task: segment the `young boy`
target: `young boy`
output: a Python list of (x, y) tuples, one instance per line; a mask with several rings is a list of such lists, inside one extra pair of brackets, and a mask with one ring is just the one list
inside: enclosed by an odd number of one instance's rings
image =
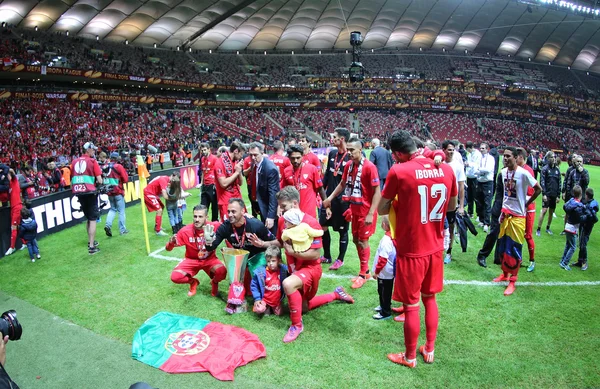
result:
[(375, 255), (374, 266), (373, 271), (374, 277), (377, 281), (380, 306), (374, 309), (378, 312), (372, 316), (374, 320), (379, 320), (391, 318), (392, 313), (391, 308), (391, 303), (394, 279), (394, 264), (396, 256), (396, 252), (394, 242), (391, 236), (388, 216), (383, 216), (380, 225), (385, 232), (385, 234), (380, 241), (378, 248)]
[(569, 263), (576, 249), (578, 233), (581, 222), (587, 221), (586, 215), (587, 211), (585, 205), (581, 202), (582, 194), (582, 190), (579, 185), (575, 185), (572, 190), (573, 197), (568, 200), (564, 205), (563, 208), (566, 213), (566, 222), (564, 231), (566, 238), (566, 243), (564, 252), (560, 263), (558, 264), (564, 269), (570, 271), (571, 269)]
[(37, 243), (36, 236), (37, 238), (37, 228), (38, 228), (36, 220), (31, 217), (32, 213), (28, 208), (22, 208), (20, 212), (21, 216), (21, 221), (19, 234), (19, 238), (23, 239), (26, 243), (28, 249), (31, 262), (35, 262), (36, 259), (41, 259), (41, 257)]
[(285, 229), (282, 234), (282, 240), (285, 241), (291, 240), (295, 252), (305, 252), (310, 249), (314, 237), (322, 237), (325, 232), (321, 229), (318, 230), (311, 227), (306, 223), (302, 223), (302, 219), (304, 216), (303, 212), (298, 209), (291, 209), (282, 214), (285, 222)]
[(281, 251), (279, 247), (271, 246), (265, 251), (266, 267), (260, 266), (254, 272), (250, 287), (254, 300), (255, 300), (253, 310), (256, 314), (261, 315), (271, 311), (277, 316), (281, 315), (282, 309), (282, 301), (285, 296), (282, 285), (283, 281), (288, 275), (288, 267), (282, 263)]
[(579, 255), (578, 262), (572, 266), (580, 267), (583, 272), (588, 269), (587, 256), (587, 245), (594, 225), (598, 220), (597, 214), (599, 210), (599, 204), (594, 198), (594, 192), (592, 188), (587, 188), (585, 194), (585, 199), (584, 203), (588, 213), (588, 218), (585, 222), (581, 222), (579, 232)]

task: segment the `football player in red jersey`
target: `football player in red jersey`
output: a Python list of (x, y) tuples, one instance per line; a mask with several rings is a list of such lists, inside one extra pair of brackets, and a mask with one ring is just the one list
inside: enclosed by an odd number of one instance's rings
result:
[(454, 171), (448, 164), (442, 164), (436, 167), (433, 160), (418, 154), (416, 145), (408, 131), (396, 131), (390, 136), (389, 143), (393, 156), (401, 164), (395, 164), (389, 172), (378, 208), (380, 215), (388, 215), (392, 206), (395, 213), (395, 220), (390, 219), (390, 223), (394, 229), (397, 254), (395, 284), (404, 307), (405, 315), (404, 329), (405, 351), (397, 354), (389, 354), (388, 358), (394, 362), (412, 368), (416, 366), (417, 343), (420, 330), (419, 300), (422, 299), (425, 309), (426, 343), (418, 349), (426, 363), (433, 363), (435, 343), (439, 319), (438, 308), (435, 295), (443, 290), (443, 240), (444, 220), (447, 209), (456, 209), (458, 191)]
[(316, 154), (313, 153), (311, 149), (311, 143), (309, 139), (306, 135), (302, 135), (299, 139), (298, 143), (303, 149), (303, 154), (302, 163), (303, 165), (308, 164), (312, 164), (317, 168), (320, 173), (321, 171), (321, 162)]
[(179, 264), (178, 264), (171, 274), (171, 280), (176, 284), (190, 284), (188, 296), (195, 296), (199, 280), (193, 277), (201, 270), (205, 272), (211, 279), (211, 295), (216, 296), (218, 292), (218, 283), (226, 277), (227, 271), (224, 265), (216, 256), (215, 251), (208, 251), (205, 244), (204, 229), (204, 225), (212, 225), (216, 231), (220, 224), (217, 222), (207, 222), (207, 208), (203, 205), (198, 205), (193, 208), (193, 224), (188, 225), (179, 230), (176, 235), (173, 235), (166, 244), (166, 250), (170, 251), (175, 247), (182, 246), (186, 246), (185, 259)]
[[(291, 275), (283, 281), (283, 287), (289, 302), (291, 325), (283, 340), (286, 344), (293, 341), (304, 331), (302, 319), (303, 313), (337, 300), (352, 304), (355, 300), (340, 286), (336, 287), (333, 292), (316, 296), (322, 272), (320, 262), (322, 242), (320, 237), (314, 238), (309, 250), (300, 253), (295, 252), (291, 243), (282, 241), (282, 237), (285, 223), (282, 216), (278, 223), (277, 239), (273, 241), (264, 241), (254, 233), (248, 236), (249, 242), (258, 247), (267, 247), (272, 245), (285, 248), (288, 267)], [(293, 209), (300, 209), (301, 195), (294, 186), (286, 186), (277, 195), (278, 205), (283, 212)], [(317, 220), (305, 212), (302, 221), (315, 229), (321, 228)]]
[(201, 143), (201, 167), (202, 171), (201, 184), (201, 204), (211, 209), (212, 216), (211, 221), (218, 221), (219, 218), (218, 213), (218, 205), (215, 184), (215, 166), (219, 157), (212, 154), (208, 143)]
[(9, 169), (7, 177), (9, 182), (9, 199), (10, 203), (11, 225), (11, 231), (10, 246), (5, 255), (6, 256), (10, 255), (15, 252), (15, 247), (18, 233), (17, 229), (21, 222), (21, 210), (23, 206), (22, 204), (19, 181), (15, 172), (13, 169)]
[[(342, 201), (349, 203), (351, 216), (353, 241), (356, 246), (360, 262), (360, 269), (358, 277), (354, 278), (352, 288), (361, 288), (369, 277), (369, 270), (370, 248), (369, 239), (375, 231), (377, 220), (377, 206), (381, 197), (379, 178), (377, 168), (374, 164), (364, 157), (362, 153), (362, 142), (357, 138), (351, 138), (346, 147), (351, 157), (351, 162), (346, 165), (341, 181), (333, 192), (322, 204), (326, 209), (330, 208), (332, 202), (338, 195), (342, 193)], [(328, 209), (328, 216), (331, 217), (331, 211)]]
[(285, 154), (284, 146), (281, 141), (276, 141), (272, 144), (275, 152), (269, 158), (277, 167), (279, 171), (280, 181), (280, 188), (286, 187), (285, 173), (286, 169), (292, 169), (291, 163), (289, 159)]
[(242, 184), (243, 170), (243, 155), (245, 151), (244, 146), (235, 140), (230, 146), (229, 150), (224, 150), (215, 165), (216, 190), (220, 214), (222, 221), (227, 220), (227, 210), (230, 198), (241, 198), (240, 184)]
[[(162, 176), (156, 177), (150, 181), (148, 185), (144, 189), (144, 201), (147, 208), (148, 212), (156, 212), (155, 221), (155, 231), (158, 236), (167, 236), (167, 233), (161, 228), (163, 211), (165, 206), (160, 199), (161, 195), (165, 199), (169, 197), (167, 191), (169, 185), (180, 186), (180, 180), (179, 173), (175, 172), (170, 176)], [(175, 192), (180, 193), (182, 189), (180, 189)]]
[(311, 164), (303, 164), (302, 148), (297, 145), (291, 145), (288, 150), (288, 156), (292, 165), (293, 169), (292, 175), (293, 179), (293, 184), (300, 194), (300, 202), (299, 209), (312, 217), (316, 219), (317, 198), (318, 193), (324, 201), (326, 195), (323, 186), (320, 170)]

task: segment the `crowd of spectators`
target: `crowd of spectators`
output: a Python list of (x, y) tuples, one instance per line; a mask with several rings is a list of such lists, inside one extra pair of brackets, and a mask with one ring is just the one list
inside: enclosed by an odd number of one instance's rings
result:
[[(56, 33), (14, 30), (6, 28), (2, 30), (0, 54), (16, 63), (35, 64), (124, 73), (142, 76), (209, 83), (247, 85), (293, 86), (302, 87), (310, 86), (309, 77), (336, 78), (347, 76), (347, 70), (353, 60), (350, 53), (296, 54), (220, 53), (178, 51), (174, 49), (144, 48), (112, 42), (87, 40)], [(600, 95), (600, 78), (560, 67), (523, 62), (518, 62), (513, 58), (494, 56), (476, 56), (455, 52), (442, 54), (438, 52), (413, 50), (393, 51), (364, 52), (361, 59), (368, 77), (392, 77), (401, 80), (412, 78), (473, 81), (485, 85), (518, 86), (524, 88), (559, 92), (585, 99)]]

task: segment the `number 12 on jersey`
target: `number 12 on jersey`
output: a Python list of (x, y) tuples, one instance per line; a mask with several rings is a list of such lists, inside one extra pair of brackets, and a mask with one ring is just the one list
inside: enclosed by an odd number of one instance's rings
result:
[[(426, 224), (429, 222), (438, 222), (443, 220), (443, 213), (442, 208), (447, 198), (447, 187), (443, 184), (433, 184), (430, 189), (427, 185), (418, 185), (418, 192), (420, 197), (421, 223)], [(437, 202), (429, 212), (430, 199)]]

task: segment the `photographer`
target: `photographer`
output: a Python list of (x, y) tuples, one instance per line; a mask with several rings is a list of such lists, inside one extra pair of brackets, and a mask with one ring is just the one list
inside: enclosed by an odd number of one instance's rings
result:
[(86, 142), (83, 147), (84, 153), (82, 156), (74, 160), (71, 167), (72, 175), (72, 191), (79, 199), (81, 211), (83, 212), (87, 220), (88, 246), (88, 254), (93, 255), (99, 252), (98, 244), (95, 240), (96, 228), (96, 221), (99, 215), (98, 202), (98, 195), (96, 189), (96, 183), (102, 184), (102, 172), (98, 163), (94, 158), (97, 147), (91, 142)]
[(6, 361), (6, 345), (9, 339), (8, 335), (2, 337), (4, 338), (0, 340), (0, 389), (19, 389), (16, 383), (13, 382), (4, 368)]
[(45, 170), (44, 175), (51, 190), (51, 192), (55, 192), (62, 191), (64, 187), (64, 182), (61, 171), (56, 167), (54, 160), (50, 160), (47, 165), (47, 169)]
[(111, 207), (109, 211), (104, 229), (107, 236), (112, 237), (112, 223), (117, 212), (119, 213), (119, 230), (121, 235), (126, 234), (129, 232), (126, 228), (125, 222), (126, 220), (124, 194), (123, 186), (129, 179), (127, 172), (123, 166), (118, 161), (120, 155), (116, 152), (110, 153), (110, 160), (105, 153), (101, 152), (99, 155), (99, 160), (101, 167), (104, 185), (109, 186), (108, 196)]
[(22, 168), (22, 173), (17, 175), (23, 199), (31, 199), (39, 196), (39, 192), (37, 191), (36, 184), (36, 180), (32, 170), (30, 166), (26, 166)]

